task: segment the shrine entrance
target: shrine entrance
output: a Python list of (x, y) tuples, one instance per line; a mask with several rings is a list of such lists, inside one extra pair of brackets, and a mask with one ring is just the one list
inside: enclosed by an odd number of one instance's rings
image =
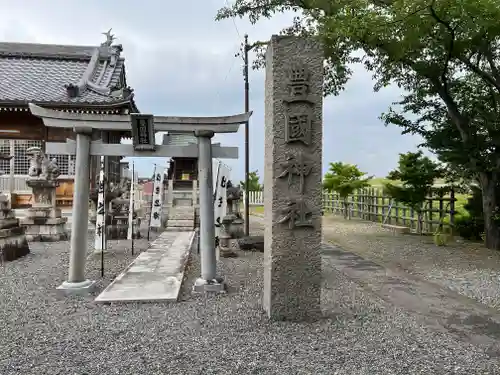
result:
[[(72, 128), (76, 134), (76, 141), (69, 140), (65, 143), (46, 143), (46, 153), (51, 154), (76, 155), (72, 231), (70, 243), (70, 255), (68, 279), (58, 289), (67, 294), (79, 294), (91, 292), (96, 282), (85, 278), (85, 267), (88, 244), (90, 156), (164, 157), (179, 158), (198, 158), (199, 199), (200, 213), (200, 241), (201, 275), (196, 281), (194, 287), (195, 291), (223, 291), (225, 287), (224, 281), (216, 276), (216, 260), (214, 214), (212, 158), (238, 158), (238, 147), (223, 147), (217, 144), (212, 144), (211, 139), (215, 133), (236, 133), (242, 123), (247, 125), (252, 112), (232, 116), (214, 117), (171, 117), (140, 114), (122, 115), (102, 115), (62, 112), (43, 108), (30, 103), (29, 107), (32, 114), (42, 119), (46, 127), (63, 128)], [(92, 130), (118, 130), (131, 131), (133, 138), (133, 144), (106, 144), (99, 141), (91, 141)], [(155, 132), (170, 132), (194, 134), (198, 143), (183, 146), (163, 145), (155, 145)]]

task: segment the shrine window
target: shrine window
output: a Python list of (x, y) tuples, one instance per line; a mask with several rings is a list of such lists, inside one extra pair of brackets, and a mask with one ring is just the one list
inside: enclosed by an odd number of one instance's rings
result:
[(56, 163), (58, 166), (60, 170), (62, 176), (74, 176), (75, 172), (75, 169), (76, 155), (67, 155), (55, 154), (51, 154), (47, 156), (50, 159), (56, 158)]
[[(0, 140), (0, 154), (5, 155), (10, 155), (10, 140), (5, 139), (1, 139), (3, 140)], [(0, 160), (0, 172), (1, 170), (3, 174), (9, 174), (10, 172), (10, 160)]]

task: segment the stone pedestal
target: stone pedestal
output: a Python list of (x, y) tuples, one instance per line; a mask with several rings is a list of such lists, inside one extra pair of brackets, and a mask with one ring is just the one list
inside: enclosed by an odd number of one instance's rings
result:
[(266, 54), (265, 107), (265, 157), (264, 184), (265, 228), (263, 308), (271, 319), (296, 321), (319, 318), (321, 314), (320, 302), (321, 284), (321, 251), (322, 229), (321, 225), (322, 191), (322, 141), (323, 53), (320, 45), (316, 40), (287, 36), (272, 36)]
[[(128, 230), (129, 224), (129, 220), (128, 213), (123, 213), (120, 215), (114, 215), (111, 220), (111, 225), (108, 225), (106, 229), (107, 237), (109, 239), (117, 240), (118, 239), (127, 239)], [(133, 222), (133, 238), (137, 239), (141, 238), (140, 230), (140, 226), (141, 222), (140, 218), (136, 218)]]
[(20, 220), (22, 226), (26, 227), (26, 237), (28, 241), (41, 241), (46, 242), (68, 240), (68, 235), (66, 228), (67, 218), (61, 216), (61, 210), (55, 207), (56, 199), (56, 188), (58, 184), (56, 180), (35, 179), (27, 180), (27, 185), (32, 188), (32, 207), (28, 209), (27, 215)]
[[(111, 214), (108, 212), (106, 220), (106, 238), (114, 240), (127, 239), (129, 218), (128, 217), (128, 213)], [(133, 235), (134, 239), (138, 239), (141, 238), (140, 230), (140, 226), (142, 221), (138, 214), (134, 220)], [(89, 222), (95, 226), (97, 219), (95, 215), (94, 215), (89, 218)]]
[(25, 228), (19, 225), (19, 219), (15, 218), (14, 213), (10, 208), (9, 198), (5, 195), (0, 195), (0, 262), (11, 261), (29, 254), (30, 250), (25, 234)]
[(248, 236), (240, 238), (237, 241), (238, 247), (240, 250), (247, 251), (254, 251), (263, 252), (264, 250), (264, 236), (260, 236), (256, 235), (258, 236)]
[(233, 220), (230, 216), (226, 215), (222, 220), (219, 236), (219, 251), (221, 257), (225, 258), (238, 257), (231, 247), (231, 236), (228, 231), (229, 228)]
[(244, 220), (240, 217), (235, 215), (235, 218), (233, 219), (229, 229), (229, 232), (232, 238), (235, 239), (242, 238), (244, 235)]

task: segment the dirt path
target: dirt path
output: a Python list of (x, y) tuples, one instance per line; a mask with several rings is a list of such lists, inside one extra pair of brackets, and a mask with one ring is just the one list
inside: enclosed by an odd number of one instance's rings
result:
[(356, 254), (392, 268), (399, 269), (420, 277), (428, 281), (453, 290), (461, 294), (495, 308), (500, 309), (500, 252), (488, 250), (477, 244), (451, 243), (447, 246), (439, 247), (433, 244), (432, 237), (394, 234), (387, 230), (381, 228), (379, 224), (354, 219), (346, 220), (338, 216), (326, 216), (324, 220), (323, 233), (326, 240)]

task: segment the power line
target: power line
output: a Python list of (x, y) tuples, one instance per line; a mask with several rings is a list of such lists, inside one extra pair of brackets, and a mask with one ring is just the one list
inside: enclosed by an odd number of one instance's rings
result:
[(235, 20), (234, 16), (232, 19), (232, 21), (234, 26), (237, 33), (239, 39), (241, 39), (241, 36), (236, 23)]
[[(235, 16), (231, 17), (233, 24), (235, 28), (236, 32), (238, 36), (238, 40), (242, 40), (241, 35), (238, 28), (235, 20)], [(230, 4), (229, 6), (228, 0), (225, 0), (225, 3), (227, 7), (230, 7)]]
[(233, 69), (238, 56), (238, 54), (232, 52), (233, 57), (231, 61), (231, 64), (222, 82), (218, 84), (218, 88), (215, 97), (214, 102), (214, 106), (219, 104), (221, 89), (227, 80)]
[(230, 67), (224, 78), (223, 83), (226, 82), (234, 66), (236, 59), (237, 55), (236, 57), (236, 54), (232, 60), (231, 66)]
[[(224, 79), (217, 90), (214, 103), (215, 102), (218, 106), (219, 102), (221, 89), (222, 85), (226, 82), (234, 66), (234, 64), (236, 60), (236, 58), (240, 56), (240, 52), (236, 52), (238, 53), (233, 54), (234, 59), (233, 57), (231, 64), (231, 65), (224, 78)], [(242, 38), (235, 20), (235, 16), (234, 15), (231, 19), (233, 23), (236, 32), (238, 36), (238, 44), (240, 44)], [(230, 7), (228, 0), (224, 0), (227, 7)]]

